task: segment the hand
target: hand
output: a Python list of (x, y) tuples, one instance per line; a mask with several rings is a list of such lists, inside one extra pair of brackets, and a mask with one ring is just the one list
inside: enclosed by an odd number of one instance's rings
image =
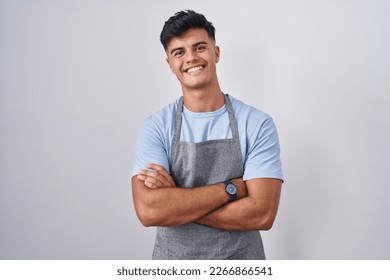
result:
[(156, 164), (148, 164), (147, 167), (153, 170), (141, 170), (139, 171), (139, 175), (137, 175), (137, 179), (144, 182), (144, 184), (148, 187), (152, 189), (161, 188), (176, 188), (176, 185), (172, 177), (166, 170), (163, 166)]
[(247, 196), (248, 195), (247, 192), (246, 184), (242, 177), (239, 178), (231, 179), (231, 181), (237, 188), (237, 198), (242, 198)]

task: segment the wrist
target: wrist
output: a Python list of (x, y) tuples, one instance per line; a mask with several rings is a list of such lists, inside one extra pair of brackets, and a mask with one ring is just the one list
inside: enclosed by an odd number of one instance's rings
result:
[(229, 201), (230, 202), (236, 200), (238, 197), (238, 190), (237, 186), (233, 184), (230, 180), (226, 180), (225, 182), (224, 180), (225, 189), (225, 193), (226, 191)]

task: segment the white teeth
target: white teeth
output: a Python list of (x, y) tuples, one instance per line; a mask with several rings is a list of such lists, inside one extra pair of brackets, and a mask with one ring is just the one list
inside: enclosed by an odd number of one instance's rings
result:
[(190, 73), (203, 69), (203, 66), (196, 66), (198, 67), (194, 67), (187, 70), (187, 73)]

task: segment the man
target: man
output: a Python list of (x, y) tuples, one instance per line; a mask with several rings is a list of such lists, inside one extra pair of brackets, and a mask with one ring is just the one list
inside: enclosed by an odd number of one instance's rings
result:
[(276, 216), (283, 179), (279, 154), (278, 136), (272, 119), (260, 111), (243, 103), (229, 95), (222, 93), (216, 74), (216, 65), (220, 58), (220, 50), (215, 41), (215, 28), (204, 16), (188, 9), (177, 13), (165, 23), (160, 38), (166, 52), (168, 65), (180, 82), (183, 96), (157, 113), (146, 119), (139, 136), (132, 176), (133, 197), (136, 213), (144, 226), (158, 226), (152, 259), (265, 259), (262, 241), (259, 230), (270, 230)]

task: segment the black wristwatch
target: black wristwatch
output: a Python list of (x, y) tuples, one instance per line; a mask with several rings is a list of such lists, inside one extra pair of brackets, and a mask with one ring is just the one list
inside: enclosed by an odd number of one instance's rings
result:
[(226, 184), (225, 190), (229, 197), (229, 201), (233, 201), (236, 200), (237, 196), (237, 187), (229, 180), (224, 181), (225, 186)]

